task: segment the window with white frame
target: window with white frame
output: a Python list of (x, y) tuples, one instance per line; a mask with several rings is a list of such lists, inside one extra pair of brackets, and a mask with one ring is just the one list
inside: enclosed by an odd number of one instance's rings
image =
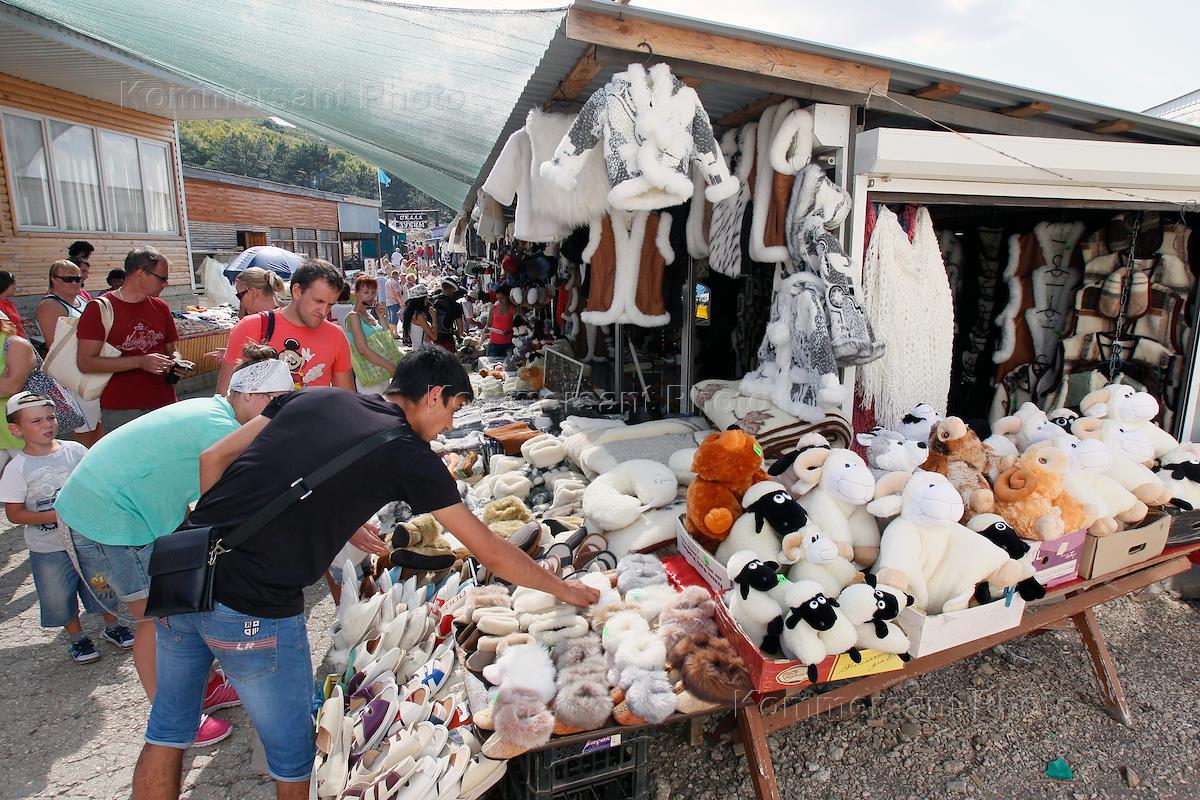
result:
[(167, 146), (130, 135), (26, 113), (5, 110), (0, 116), (3, 125), (6, 162), (17, 227), (69, 231), (104, 231), (126, 233), (178, 233), (178, 223), (170, 150)]

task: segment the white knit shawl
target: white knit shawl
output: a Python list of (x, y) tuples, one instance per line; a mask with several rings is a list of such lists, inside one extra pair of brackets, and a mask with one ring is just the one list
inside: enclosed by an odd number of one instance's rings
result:
[(896, 430), (904, 414), (920, 403), (927, 403), (944, 417), (950, 386), (954, 339), (953, 299), (929, 212), (923, 207), (917, 211), (914, 240), (910, 243), (895, 214), (882, 206), (864, 261), (863, 282), (866, 309), (877, 337), (887, 345), (883, 358), (861, 367), (858, 376), (864, 405), (874, 405), (877, 426)]

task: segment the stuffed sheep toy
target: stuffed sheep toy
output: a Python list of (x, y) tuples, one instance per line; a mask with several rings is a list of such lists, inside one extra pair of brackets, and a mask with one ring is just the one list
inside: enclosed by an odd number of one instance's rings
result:
[(665, 464), (645, 459), (638, 459), (622, 463), (595, 479), (584, 491), (582, 502), (584, 516), (600, 531), (612, 531), (626, 528), (638, 519), (645, 507), (656, 508), (668, 505), (676, 499), (679, 485), (674, 472)]
[(918, 470), (903, 486), (899, 516), (883, 531), (879, 558), (873, 570), (879, 581), (913, 595), (915, 608), (930, 615), (967, 609), (978, 583), (985, 580), (1001, 588), (1015, 585), (1021, 578), (1021, 570), (1003, 550), (958, 522), (963, 514), (963, 499), (948, 479), (937, 473)]
[(1122, 384), (1110, 384), (1102, 389), (1089, 393), (1080, 404), (1080, 410), (1087, 416), (1101, 418), (1141, 433), (1151, 444), (1155, 458), (1160, 458), (1180, 447), (1176, 439), (1153, 422), (1159, 413), (1159, 403), (1153, 395)]
[(933, 426), (943, 419), (929, 404), (922, 403), (903, 416), (897, 431), (908, 440), (921, 442), (928, 442)]
[(1113, 465), (1112, 456), (1107, 446), (1097, 438), (1083, 438), (1060, 431), (1060, 435), (1053, 439), (1053, 444), (1067, 455), (1067, 471), (1064, 477), (1064, 486), (1070, 494), (1086, 505), (1095, 507), (1098, 517), (1088, 528), (1090, 535), (1105, 536), (1117, 532), (1120, 522), (1133, 523), (1140, 522), (1148, 511), (1147, 506), (1106, 473)]
[(988, 447), (1000, 458), (1014, 458), (1019, 455), (1019, 448), (1016, 439), (1022, 425), (1021, 420), (1016, 416), (1006, 416), (995, 421), (991, 426), (991, 433), (982, 443)]
[(1170, 502), (1171, 496), (1161, 478), (1145, 465), (1154, 458), (1154, 447), (1143, 433), (1111, 420), (1103, 420), (1098, 437), (1108, 448), (1114, 462), (1106, 473), (1148, 506), (1160, 506)]
[(877, 427), (869, 433), (861, 433), (857, 435), (856, 442), (866, 449), (866, 461), (876, 480), (891, 472), (902, 472), (910, 474), (925, 463), (929, 455), (928, 442), (910, 440), (896, 432)]
[[(1033, 559), (1038, 551), (1038, 546), (1020, 538), (1015, 530), (1000, 516), (993, 514), (982, 514), (967, 522), (968, 527), (1005, 551), (1013, 561), (1020, 564), (1022, 577), (1015, 587), (1017, 592), (1026, 601), (1038, 600), (1045, 596), (1045, 588), (1036, 580)], [(980, 603), (987, 603), (1004, 595), (1006, 587), (996, 587), (986, 583), (981, 583), (976, 588), (975, 599)]]
[(715, 554), (718, 560), (724, 564), (735, 552), (751, 549), (762, 561), (776, 560), (779, 554), (783, 538), (808, 526), (808, 518), (803, 508), (792, 499), (783, 485), (772, 481), (762, 481), (751, 486), (742, 497), (744, 513), (735, 521), (726, 539), (720, 543)]
[(1018, 460), (1016, 466), (1001, 475), (995, 485), (995, 512), (1008, 521), (1022, 538), (1041, 541), (1052, 541), (1067, 533), (1085, 529), (1094, 523), (1099, 516), (1099, 510), (1094, 506), (1086, 506), (1068, 492), (1064, 484), (1069, 464), (1066, 454), (1051, 442), (1039, 442), (1028, 449)]
[(726, 565), (733, 587), (725, 594), (725, 601), (732, 617), (751, 642), (768, 654), (778, 654), (778, 647), (767, 648), (763, 646), (772, 622), (782, 615), (781, 605), (775, 598), (779, 585), (777, 562), (759, 560), (751, 550), (735, 552)]
[(817, 564), (806, 561), (797, 562), (788, 573), (791, 580), (816, 580), (832, 598), (844, 587), (860, 579), (860, 570), (874, 564), (879, 550), (879, 526), (865, 508), (875, 495), (875, 478), (861, 457), (852, 451), (840, 448), (812, 447), (780, 459), (771, 468), (771, 473), (779, 475), (807, 513), (810, 523), (839, 547), (840, 557), (830, 563)]
[(1171, 503), (1186, 510), (1200, 509), (1200, 446), (1189, 443), (1181, 446), (1161, 459), (1162, 466), (1156, 472), (1173, 498)]
[(877, 576), (867, 573), (864, 582), (846, 587), (838, 596), (839, 611), (855, 626), (857, 633), (856, 647), (860, 649), (871, 649), (881, 652), (898, 654), (903, 662), (911, 659), (908, 653), (911, 644), (906, 634), (891, 621), (896, 619), (902, 610), (913, 603), (913, 597), (892, 587), (878, 583)]
[(786, 612), (780, 637), (780, 643), (785, 655), (807, 665), (810, 683), (817, 680), (816, 665), (830, 655), (848, 652), (856, 663), (862, 659), (856, 647), (857, 631), (852, 623), (838, 612), (838, 602), (826, 596), (820, 589), (820, 585), (812, 581), (799, 581), (791, 584), (786, 594)]

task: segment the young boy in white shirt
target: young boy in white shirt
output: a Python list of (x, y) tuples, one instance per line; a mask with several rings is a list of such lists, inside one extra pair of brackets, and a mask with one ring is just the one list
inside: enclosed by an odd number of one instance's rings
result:
[(56, 440), (58, 427), (53, 400), (30, 392), (19, 392), (8, 400), (6, 410), (10, 431), (25, 442), (24, 448), (13, 455), (0, 478), (0, 502), (4, 502), (7, 516), (11, 522), (24, 525), (32, 573), (39, 601), (41, 626), (49, 628), (62, 627), (70, 639), (69, 654), (78, 664), (99, 660), (100, 654), (81, 626), (77, 599), (82, 600), (85, 611), (103, 614), (106, 625), (101, 637), (126, 650), (133, 645), (133, 633), (108, 612), (79, 575), (65, 549), (65, 531), (60, 531), (54, 509), (55, 499), (70, 474), (88, 451), (78, 442)]

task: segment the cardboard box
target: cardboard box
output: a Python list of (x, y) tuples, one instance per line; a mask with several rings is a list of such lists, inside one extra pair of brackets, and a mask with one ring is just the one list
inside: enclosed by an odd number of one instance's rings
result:
[(928, 615), (911, 607), (904, 609), (896, 621), (910, 639), (910, 655), (919, 658), (1015, 627), (1020, 623), (1026, 603), (1018, 595), (1014, 594), (990, 603), (958, 611), (932, 615)]
[(680, 552), (698, 574), (717, 594), (722, 594), (732, 588), (732, 583), (723, 564), (718, 561), (716, 557), (703, 548), (700, 544), (685, 528), (680, 517), (676, 520), (677, 532), (677, 546)]
[(1031, 546), (1038, 546), (1033, 558), (1036, 580), (1048, 589), (1075, 579), (1080, 571), (1080, 566), (1087, 534), (1086, 529), (1063, 535), (1055, 541), (1030, 542)]
[[(794, 660), (770, 657), (763, 653), (751, 642), (734, 621), (720, 597), (722, 592), (711, 585), (708, 578), (695, 569), (690, 557), (685, 555), (662, 559), (670, 580), (678, 586), (696, 585), (705, 586), (718, 600), (717, 623), (720, 630), (732, 644), (747, 666), (753, 684), (757, 693), (770, 693), (808, 685), (808, 666)], [(847, 654), (833, 655), (817, 665), (817, 683), (853, 678), (876, 673), (901, 669), (904, 664), (897, 655), (862, 649), (858, 663)]]
[(1098, 577), (1138, 563), (1161, 554), (1166, 545), (1173, 518), (1161, 512), (1151, 512), (1139, 527), (1103, 537), (1087, 536), (1082, 556), (1080, 574), (1086, 578)]

